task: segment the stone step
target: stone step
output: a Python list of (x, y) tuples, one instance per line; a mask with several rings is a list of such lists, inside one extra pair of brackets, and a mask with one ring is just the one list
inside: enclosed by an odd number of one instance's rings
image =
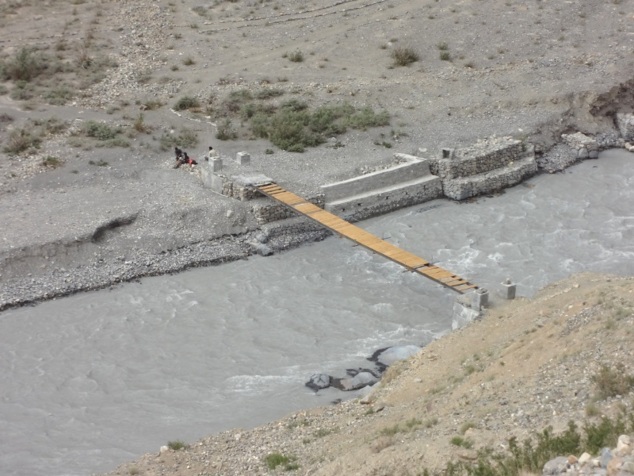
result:
[(376, 188), (326, 202), (325, 209), (340, 216), (348, 221), (357, 221), (405, 207), (425, 202), (442, 196), (442, 183), (438, 177), (430, 174), (393, 184)]
[(537, 173), (538, 167), (534, 155), (532, 155), (516, 160), (502, 168), (492, 170), (487, 172), (465, 177), (454, 179), (445, 179), (443, 182), (443, 194), (449, 198), (456, 200), (464, 200), (476, 196), (495, 192), (517, 184)]

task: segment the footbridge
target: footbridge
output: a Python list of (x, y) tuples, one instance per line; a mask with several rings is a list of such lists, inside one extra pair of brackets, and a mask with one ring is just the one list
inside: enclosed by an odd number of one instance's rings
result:
[(434, 265), (426, 260), (389, 243), (335, 215), (307, 201), (301, 197), (284, 189), (274, 182), (270, 182), (254, 186), (258, 191), (290, 208), (342, 236), (404, 267), (409, 271), (417, 273), (459, 293), (464, 293), (478, 288), (478, 286), (444, 269)]

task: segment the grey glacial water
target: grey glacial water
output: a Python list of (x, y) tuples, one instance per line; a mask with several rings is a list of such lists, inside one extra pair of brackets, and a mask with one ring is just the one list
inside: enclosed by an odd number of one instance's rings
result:
[[(303, 386), (310, 374), (322, 371), (342, 376), (345, 368), (368, 365), (365, 358), (378, 348), (394, 344), (425, 343), (451, 329), (454, 293), (341, 239), (333, 238), (283, 254), (190, 271), (174, 276), (150, 278), (110, 290), (82, 294), (0, 314), (0, 475), (84, 475), (107, 470), (176, 439), (192, 442), (205, 435), (235, 427), (250, 427), (282, 416), (294, 410), (326, 404), (343, 395), (330, 390), (316, 395)], [(547, 283), (584, 270), (634, 275), (634, 156), (623, 151), (607, 151), (596, 161), (587, 161), (557, 175), (541, 175), (500, 195), (465, 204), (437, 200), (359, 224), (368, 230), (492, 290), (509, 275), (518, 283), (518, 295), (530, 295)]]

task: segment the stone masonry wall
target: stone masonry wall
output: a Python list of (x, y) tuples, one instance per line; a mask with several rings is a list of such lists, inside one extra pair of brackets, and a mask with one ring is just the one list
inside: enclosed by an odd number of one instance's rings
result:
[(534, 146), (510, 137), (494, 138), (479, 141), (471, 147), (457, 150), (444, 149), (441, 157), (430, 160), (430, 170), (441, 178), (444, 196), (456, 200), (462, 200), (479, 195), (491, 193), (516, 184), (538, 172), (538, 166), (535, 159)]
[[(260, 193), (256, 194), (263, 199), (254, 200), (252, 211), (257, 221), (260, 225), (276, 221), (300, 216), (300, 214), (287, 207), (268, 198), (264, 199)], [(307, 198), (308, 201), (323, 209), (324, 206), (324, 199), (323, 195)]]
[(472, 176), (504, 167), (523, 155), (527, 150), (527, 145), (519, 140), (508, 137), (492, 138), (480, 141), (471, 147), (449, 152), (449, 157), (442, 157), (430, 160), (431, 173), (438, 176), (443, 180)]
[(519, 183), (537, 173), (538, 167), (534, 158), (525, 158), (517, 161), (512, 165), (505, 168), (471, 177), (463, 177), (456, 179), (443, 182), (443, 193), (449, 198), (456, 200), (464, 200), (475, 196), (493, 193), (514, 185)]

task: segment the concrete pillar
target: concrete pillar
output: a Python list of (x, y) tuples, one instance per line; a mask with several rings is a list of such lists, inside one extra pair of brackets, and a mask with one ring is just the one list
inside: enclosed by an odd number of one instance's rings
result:
[(221, 158), (212, 158), (209, 163), (210, 163), (210, 167), (212, 172), (216, 173), (221, 171), (223, 166), (223, 163)]
[(516, 284), (512, 283), (511, 279), (507, 278), (502, 284), (502, 294), (504, 298), (508, 300), (512, 300), (515, 298), (516, 294)]
[(488, 299), (489, 295), (488, 290), (482, 288), (478, 288), (475, 292), (473, 298), (473, 309), (480, 310), (488, 305)]
[(246, 152), (238, 152), (236, 156), (236, 162), (241, 165), (249, 165), (250, 161), (250, 156), (251, 155)]

